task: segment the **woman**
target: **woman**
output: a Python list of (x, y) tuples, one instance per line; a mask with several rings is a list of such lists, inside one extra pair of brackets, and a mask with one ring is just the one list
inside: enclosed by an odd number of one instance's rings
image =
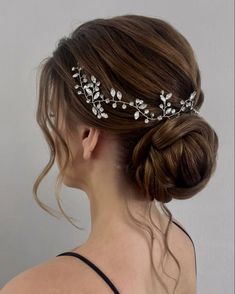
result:
[(1, 293), (131, 293), (139, 294), (168, 293), (196, 293), (196, 254), (193, 241), (182, 225), (172, 219), (172, 215), (165, 204), (174, 199), (190, 199), (205, 187), (215, 170), (218, 145), (218, 137), (214, 130), (198, 112), (204, 101), (204, 96), (201, 86), (200, 73), (193, 50), (186, 38), (168, 23), (160, 19), (138, 15), (123, 15), (105, 19), (95, 19), (84, 23), (74, 30), (69, 37), (62, 38), (52, 56), (43, 61), (40, 76), (37, 120), (50, 147), (51, 157), (49, 162), (34, 184), (33, 191), (36, 200), (41, 207), (53, 215), (52, 210), (40, 201), (37, 194), (38, 187), (41, 181), (56, 161), (60, 170), (57, 180), (56, 195), (59, 207), (63, 215), (74, 224), (61, 207), (58, 187), (63, 183), (67, 186), (83, 190), (87, 195), (90, 202), (91, 224), (91, 231), (87, 241), (77, 247), (62, 253), (20, 274), (7, 283)]

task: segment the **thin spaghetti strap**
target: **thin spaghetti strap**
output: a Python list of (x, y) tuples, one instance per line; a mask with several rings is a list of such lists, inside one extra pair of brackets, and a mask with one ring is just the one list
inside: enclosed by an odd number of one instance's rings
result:
[(57, 254), (57, 258), (59, 256), (67, 255), (65, 256), (72, 256), (77, 258), (81, 260), (88, 265), (94, 270), (95, 270), (100, 277), (106, 282), (115, 294), (120, 294), (120, 293), (107, 276), (92, 262), (85, 257), (80, 254), (73, 252), (65, 252), (58, 255)]
[(194, 248), (195, 259), (195, 263), (196, 277), (197, 275), (197, 266), (196, 255), (196, 251), (194, 243), (191, 237), (185, 229), (176, 222), (172, 220), (172, 222), (176, 224), (179, 228), (185, 232), (190, 239), (192, 243)]

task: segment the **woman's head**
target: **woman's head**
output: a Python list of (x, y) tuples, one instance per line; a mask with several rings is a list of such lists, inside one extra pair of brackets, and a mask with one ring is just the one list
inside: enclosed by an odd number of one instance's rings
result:
[[(82, 123), (98, 130), (105, 136), (109, 135), (115, 138), (120, 150), (118, 160), (126, 179), (143, 190), (150, 199), (156, 199), (164, 203), (169, 201), (173, 198), (180, 199), (190, 198), (201, 190), (208, 181), (215, 168), (218, 139), (215, 132), (202, 117), (186, 113), (170, 120), (150, 121), (147, 125), (143, 119), (133, 120), (134, 110), (130, 108), (124, 110), (120, 107), (112, 108), (111, 104), (105, 105), (105, 111), (110, 117), (99, 119), (92, 112), (91, 105), (87, 103), (84, 95), (78, 95), (74, 89), (77, 82), (72, 76), (71, 68), (79, 63), (85, 71), (88, 76), (94, 75), (101, 83), (100, 88), (105, 97), (110, 97), (110, 88), (119, 89), (125, 97), (125, 101), (133, 101), (133, 97), (141, 97), (153, 112), (160, 113), (160, 108), (156, 107), (161, 103), (159, 92), (163, 89), (172, 93), (171, 102), (175, 109), (180, 109), (180, 100), (188, 98), (190, 93), (196, 89), (196, 94), (194, 107), (199, 110), (204, 99), (198, 66), (192, 48), (186, 39), (168, 23), (159, 19), (136, 15), (125, 15), (106, 19), (97, 19), (84, 23), (74, 30), (71, 35), (60, 40), (56, 49), (43, 65), (40, 80), (39, 105), (37, 115), (37, 120), (53, 150), (56, 141), (55, 149), (58, 161), (64, 152), (69, 152), (65, 145), (69, 140), (68, 134), (76, 134)], [(56, 118), (52, 121), (48, 114), (51, 106), (59, 123), (63, 117), (63, 129), (56, 130)], [(46, 129), (46, 124), (52, 128), (56, 139), (52, 141)]]
[[(75, 87), (78, 82), (73, 77), (72, 67), (79, 64), (89, 78), (92, 74), (101, 82), (100, 89), (105, 97), (110, 97), (110, 89), (114, 88), (121, 92), (126, 101), (132, 101), (137, 97), (144, 100), (151, 112), (158, 114), (162, 112), (158, 106), (161, 102), (160, 95), (162, 88), (168, 93), (172, 93), (171, 102), (173, 107), (178, 111), (181, 99), (186, 100), (192, 92), (196, 91), (194, 108), (200, 110), (204, 100), (199, 69), (193, 49), (185, 37), (167, 22), (160, 19), (138, 15), (124, 15), (106, 19), (102, 18), (85, 22), (73, 31), (69, 37), (61, 38), (51, 57), (45, 59), (40, 73), (39, 98), (37, 113), (37, 120), (50, 147), (51, 155), (50, 161), (36, 181), (34, 187), (35, 197), (41, 207), (47, 210), (46, 206), (37, 199), (36, 194), (38, 186), (53, 164), (56, 156), (61, 168), (59, 176), (67, 175), (67, 185), (81, 187), (83, 183), (84, 170), (89, 173), (89, 169), (84, 160), (84, 151), (88, 159), (91, 152), (102, 152), (104, 160), (113, 159), (114, 166), (119, 166), (119, 172), (128, 184), (142, 191), (135, 196), (160, 201), (171, 216), (164, 204), (173, 199), (186, 199), (192, 197), (204, 188), (215, 170), (218, 145), (218, 137), (213, 129), (201, 115), (196, 115), (191, 112), (185, 113), (176, 118), (151, 121), (146, 124), (143, 117), (136, 120), (132, 117), (136, 109), (118, 107), (114, 108), (109, 104), (104, 105), (108, 118), (99, 119), (92, 111), (92, 107), (82, 95), (78, 95)], [(50, 117), (51, 107), (55, 115), (55, 120)], [(107, 151), (107, 159), (102, 151)]]

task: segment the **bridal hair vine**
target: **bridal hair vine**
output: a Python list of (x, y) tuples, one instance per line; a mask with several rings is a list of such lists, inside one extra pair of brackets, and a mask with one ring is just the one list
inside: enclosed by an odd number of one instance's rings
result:
[[(135, 101), (128, 102), (122, 101), (122, 94), (120, 91), (116, 91), (113, 87), (110, 91), (111, 98), (105, 98), (103, 94), (100, 91), (100, 80), (99, 82), (93, 74), (88, 81), (86, 74), (80, 72), (84, 69), (78, 65), (78, 67), (72, 67), (72, 71), (76, 71), (71, 77), (79, 79), (79, 83), (74, 87), (77, 91), (78, 95), (84, 94), (86, 99), (86, 103), (92, 103), (92, 110), (93, 114), (99, 118), (108, 118), (108, 114), (104, 112), (104, 109), (101, 104), (102, 102), (111, 103), (113, 108), (117, 107), (118, 103), (122, 103), (122, 109), (125, 109), (129, 106), (135, 108), (134, 119), (137, 120), (141, 113), (145, 118), (144, 123), (149, 123), (149, 120), (161, 120), (165, 117), (169, 118), (176, 115), (177, 117), (183, 112), (187, 110), (193, 110), (197, 115), (199, 112), (193, 108), (194, 100), (195, 94), (196, 96), (196, 91), (192, 92), (187, 100), (180, 100), (181, 107), (179, 111), (171, 107), (171, 102), (166, 101), (172, 97), (172, 93), (165, 94), (164, 90), (161, 90), (160, 98), (163, 102), (157, 106), (162, 109), (162, 113), (156, 117), (154, 113), (149, 111), (146, 107), (148, 106), (143, 100), (136, 98)], [(148, 115), (150, 112), (150, 116)]]

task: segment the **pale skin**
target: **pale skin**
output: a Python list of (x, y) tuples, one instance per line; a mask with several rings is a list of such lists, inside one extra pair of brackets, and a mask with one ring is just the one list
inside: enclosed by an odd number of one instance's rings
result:
[[(86, 193), (90, 204), (91, 226), (91, 231), (87, 240), (81, 245), (75, 248), (66, 250), (81, 253), (92, 261), (107, 274), (117, 288), (124, 294), (131, 293), (140, 294), (167, 293), (159, 289), (159, 284), (151, 268), (148, 242), (149, 238), (147, 234), (140, 230), (132, 224), (126, 212), (126, 206), (125, 199), (129, 199), (129, 206), (133, 215), (138, 217), (138, 213), (144, 217), (147, 201), (137, 201), (134, 197), (137, 192), (124, 178), (120, 167), (117, 163), (118, 153), (118, 143), (111, 137), (105, 135), (97, 129), (81, 123), (75, 133), (67, 138), (73, 157), (68, 168), (63, 182), (66, 186), (80, 189)], [(1, 290), (1, 294), (55, 293), (62, 294), (71, 294), (112, 293), (111, 289), (105, 283), (96, 273), (81, 261), (72, 257), (61, 256), (52, 258), (21, 273), (8, 282)], [(179, 261), (182, 268), (180, 286), (176, 294), (196, 294), (196, 285), (194, 253), (192, 244), (188, 237), (173, 223), (169, 239), (171, 249)], [(153, 205), (152, 212), (153, 218), (157, 226), (164, 228), (167, 220)], [(178, 269), (171, 256), (167, 262), (166, 272), (177, 279)], [(159, 265), (161, 241), (154, 241), (154, 262)], [(171, 292), (174, 287), (175, 281), (162, 275), (159, 267), (159, 273)], [(62, 133), (65, 132), (61, 121), (60, 128)], [(147, 217), (140, 220), (149, 224)], [(57, 159), (58, 167), (62, 164)]]

